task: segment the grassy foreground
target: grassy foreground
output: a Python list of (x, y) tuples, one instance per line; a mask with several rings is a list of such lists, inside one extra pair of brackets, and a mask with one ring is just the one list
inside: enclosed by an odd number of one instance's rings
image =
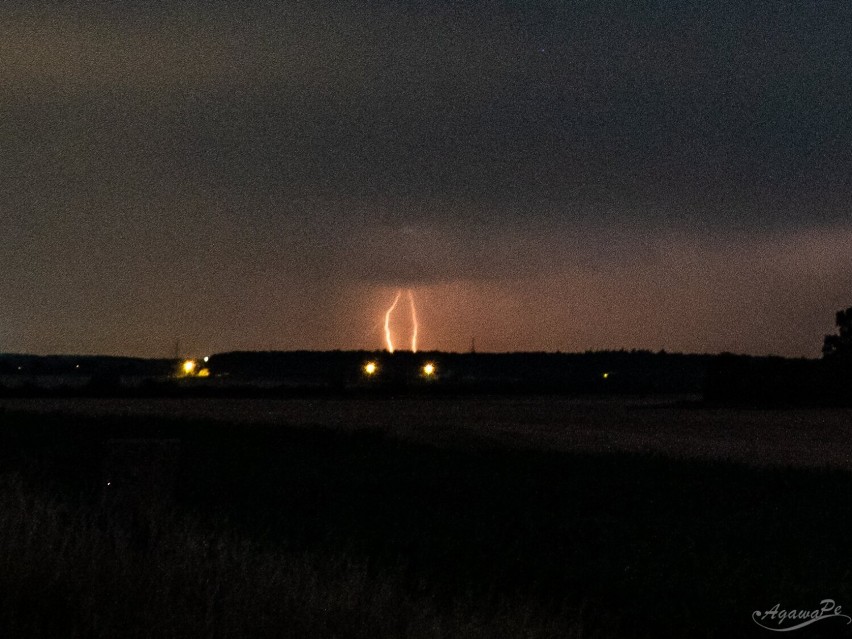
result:
[[(848, 542), (852, 494), (852, 476), (842, 471), (770, 469), (633, 454), (584, 454), (508, 448), (474, 441), (438, 446), (407, 442), (375, 432), (222, 424), (213, 422), (2, 413), (0, 425), (0, 636), (514, 637), (770, 636), (752, 623), (751, 612), (773, 607), (811, 609), (827, 597), (852, 608), (852, 547)], [(114, 455), (116, 440), (134, 446), (141, 438), (170, 440), (178, 455), (165, 461)], [(836, 619), (823, 621), (796, 636), (843, 636), (849, 629)], [(152, 479), (175, 473), (165, 485)]]

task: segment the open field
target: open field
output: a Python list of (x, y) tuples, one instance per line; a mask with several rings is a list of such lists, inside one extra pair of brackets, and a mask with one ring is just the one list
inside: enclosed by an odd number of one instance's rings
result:
[[(811, 609), (827, 598), (852, 607), (852, 548), (847, 541), (852, 509), (848, 410), (759, 411), (712, 409), (648, 400), (480, 399), (317, 400), (8, 400), (0, 417), (0, 634), (7, 636), (614, 637), (727, 637), (772, 636), (752, 622), (752, 612), (773, 607)], [(830, 618), (794, 634), (798, 636), (850, 636), (842, 620)]]
[(515, 447), (568, 452), (645, 452), (677, 457), (716, 459), (759, 465), (852, 468), (852, 408), (808, 408), (777, 410), (700, 407), (696, 397), (598, 398), (522, 397), (518, 398), (478, 397), (454, 399), (407, 398), (393, 399), (216, 399), (9, 399), (0, 401), (0, 408), (41, 413), (59, 413), (94, 416), (213, 420), (234, 424), (256, 424), (375, 431), (404, 440), (438, 445), (445, 444), (488, 443)]

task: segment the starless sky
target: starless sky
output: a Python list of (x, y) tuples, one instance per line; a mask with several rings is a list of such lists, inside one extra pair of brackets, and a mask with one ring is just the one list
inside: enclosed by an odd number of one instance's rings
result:
[[(177, 337), (192, 355), (236, 349), (382, 348), (381, 318), (399, 288), (412, 290), (419, 307), (421, 348), (465, 351), (475, 335), (478, 350), (577, 350), (618, 348), (817, 356), (837, 310), (852, 305), (852, 80), (852, 5), (847, 2), (524, 1), (228, 2), (18, 2), (0, 5), (0, 352), (170, 355)], [(393, 325), (402, 342), (410, 329), (403, 303)]]

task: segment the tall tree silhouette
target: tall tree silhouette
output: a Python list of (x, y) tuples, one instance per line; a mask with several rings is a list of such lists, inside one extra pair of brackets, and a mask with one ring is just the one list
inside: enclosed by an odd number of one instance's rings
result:
[(836, 315), (836, 325), (838, 328), (838, 335), (826, 335), (824, 339), (823, 352), (823, 356), (828, 359), (835, 359), (852, 360), (852, 307), (845, 310), (838, 311)]

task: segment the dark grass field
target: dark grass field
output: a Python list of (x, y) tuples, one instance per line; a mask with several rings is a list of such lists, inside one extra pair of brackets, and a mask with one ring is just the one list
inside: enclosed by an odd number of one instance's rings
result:
[[(172, 402), (155, 410), (112, 406), (7, 406), (0, 419), (0, 636), (551, 637), (727, 637), (772, 636), (752, 622), (752, 612), (773, 607), (813, 609), (826, 597), (852, 608), (852, 478), (837, 447), (845, 440), (848, 411), (716, 411), (635, 404), (524, 399), (521, 403), (479, 400), (360, 403), (356, 405), (244, 404), (239, 415), (224, 405), (181, 411)], [(803, 637), (852, 635), (843, 619), (828, 619), (790, 634)], [(796, 465), (787, 458), (809, 442)], [(755, 454), (762, 439), (771, 455)], [(778, 443), (799, 433), (792, 445)]]

